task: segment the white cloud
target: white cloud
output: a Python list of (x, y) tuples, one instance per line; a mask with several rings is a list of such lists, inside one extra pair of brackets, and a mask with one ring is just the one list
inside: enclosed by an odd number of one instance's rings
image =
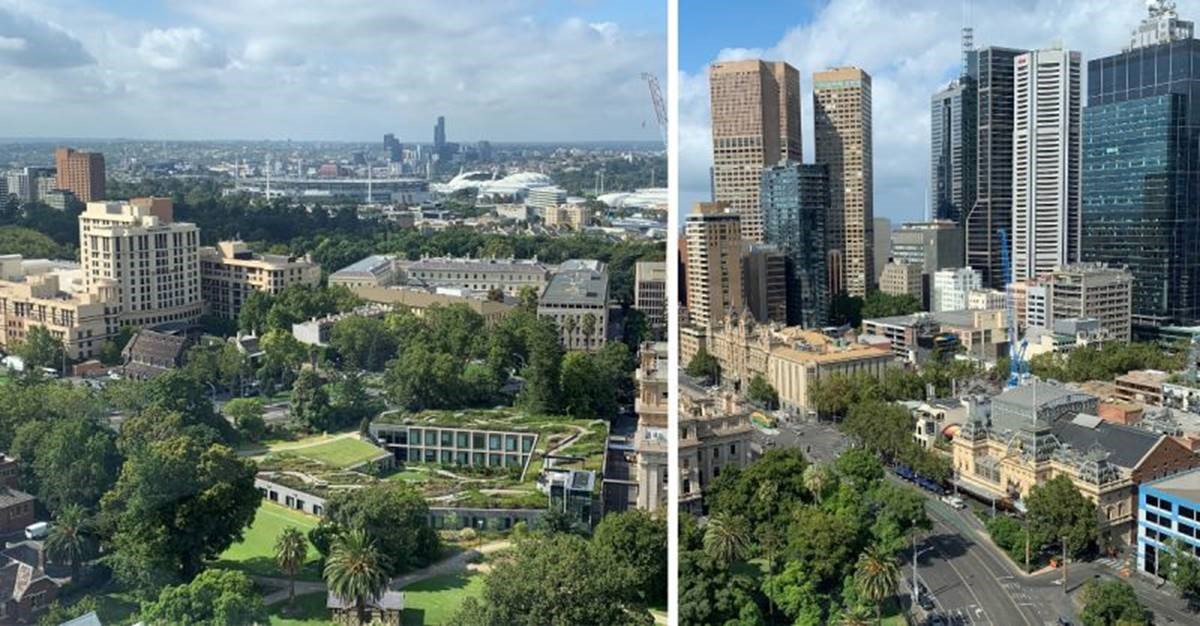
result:
[(0, 6), (0, 65), (34, 69), (59, 69), (76, 67), (92, 63), (94, 59), (84, 48), (80, 41), (56, 25)]
[(198, 28), (170, 28), (151, 30), (142, 35), (137, 51), (148, 65), (156, 69), (175, 71), (173, 70), (219, 68), (227, 65), (228, 57), (224, 50), (214, 43), (206, 33)]
[[(806, 160), (812, 157), (811, 77), (814, 71), (837, 65), (857, 65), (872, 74), (876, 216), (907, 220), (922, 217), (928, 176), (929, 97), (958, 72), (963, 18), (961, 4), (934, 0), (832, 0), (817, 12), (809, 23), (796, 24), (777, 42), (728, 42), (728, 48), (713, 51), (713, 60), (756, 57), (787, 61), (797, 67), (801, 76)], [(1145, 12), (1143, 4), (1126, 0), (1091, 0), (1085, 3), (1054, 0), (974, 0), (970, 18), (977, 46), (992, 45), (1025, 48), (1045, 47), (1057, 43), (1082, 52), (1086, 60), (1118, 53)], [(682, 68), (680, 112), (680, 173), (683, 202), (707, 198), (711, 150), (709, 130), (707, 80), (702, 68)], [(1178, 9), (1183, 19), (1200, 19), (1200, 0), (1180, 0)]]

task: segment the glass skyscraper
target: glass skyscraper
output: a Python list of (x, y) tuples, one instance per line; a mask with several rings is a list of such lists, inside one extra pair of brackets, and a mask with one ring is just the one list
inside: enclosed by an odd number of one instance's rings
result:
[(974, 204), (976, 183), (977, 101), (977, 52), (969, 49), (964, 52), (964, 65), (961, 76), (931, 97), (931, 140), (930, 187), (933, 219), (951, 220), (959, 225), (963, 224), (967, 213)]
[(825, 217), (830, 208), (829, 174), (826, 166), (786, 161), (763, 170), (760, 197), (765, 242), (777, 247), (786, 257), (787, 324), (819, 329), (826, 323), (830, 301), (826, 265), (826, 246)]
[[(1145, 328), (1171, 323), (1195, 324), (1198, 320), (1197, 297), (1200, 278), (1200, 146), (1200, 41), (1192, 37), (1191, 23), (1177, 20), (1173, 13), (1153, 9), (1126, 51), (1088, 63), (1088, 106), (1084, 111), (1082, 193), (1082, 259), (1127, 266), (1134, 277), (1132, 306), (1135, 325)], [(1166, 37), (1148, 37), (1138, 33), (1168, 33)], [(1165, 20), (1171, 28), (1152, 28)]]

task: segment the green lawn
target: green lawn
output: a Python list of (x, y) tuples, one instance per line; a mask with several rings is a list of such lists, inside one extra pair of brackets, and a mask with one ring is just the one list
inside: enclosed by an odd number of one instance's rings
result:
[(268, 607), (271, 626), (329, 626), (333, 623), (330, 619), (330, 613), (326, 607), (326, 594), (321, 592), (302, 595), (297, 595), (293, 611), (287, 611), (287, 601)]
[(478, 574), (455, 574), (435, 577), (413, 584), (403, 589), (405, 596), (404, 626), (437, 626), (445, 623), (456, 613), (467, 598), (480, 596), (483, 591), (483, 576)]
[[(245, 530), (243, 541), (232, 546), (223, 553), (216, 566), (239, 570), (251, 575), (283, 577), (274, 560), (274, 547), (277, 536), (287, 527), (296, 527), (306, 534), (309, 530), (317, 525), (317, 518), (287, 508), (267, 501), (262, 502), (250, 527)], [(317, 563), (319, 556), (315, 548), (309, 545), (308, 561), (297, 577), (298, 580), (321, 580)]]
[(348, 467), (380, 456), (384, 451), (373, 445), (352, 437), (348, 437), (308, 447), (298, 448), (290, 450), (293, 454), (312, 459), (333, 467), (342, 468)]

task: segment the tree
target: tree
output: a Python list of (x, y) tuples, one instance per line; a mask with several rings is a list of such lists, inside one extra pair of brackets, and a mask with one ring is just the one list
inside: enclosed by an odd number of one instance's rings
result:
[(561, 366), (563, 358), (563, 353), (557, 329), (553, 321), (549, 319), (539, 319), (535, 317), (527, 322), (523, 329), (523, 335), (527, 361), (521, 372), (526, 381), (518, 400), (518, 405), (533, 413), (552, 413), (557, 411), (560, 405)]
[(1159, 550), (1158, 571), (1174, 585), (1181, 596), (1193, 604), (1200, 598), (1200, 561), (1191, 550), (1189, 546), (1176, 539), (1170, 541), (1170, 550)]
[(685, 374), (703, 382), (703, 384), (710, 385), (714, 384), (720, 380), (720, 366), (717, 360), (709, 354), (705, 347), (702, 346), (692, 358), (685, 369)]
[(289, 578), (289, 607), (294, 604), (295, 590), (295, 577), (303, 567), (307, 559), (308, 547), (308, 541), (297, 527), (288, 526), (277, 537), (275, 545), (275, 559), (280, 571)]
[(604, 626), (615, 624), (634, 626), (648, 626), (654, 622), (641, 601), (642, 592), (630, 586), (637, 576), (623, 556), (614, 559), (607, 548), (597, 548), (578, 535), (534, 533), (519, 543), (511, 558), (499, 560), (485, 580), (483, 594), (479, 599), (470, 599), (449, 623), (454, 626), (538, 626), (550, 624), (570, 624), (574, 626)]
[(291, 412), (296, 419), (313, 431), (329, 431), (333, 425), (331, 418), (332, 414), (324, 379), (312, 369), (303, 369), (293, 384), (291, 399)]
[(1139, 626), (1149, 624), (1147, 610), (1141, 603), (1131, 585), (1125, 581), (1110, 579), (1108, 580), (1091, 580), (1085, 586), (1083, 592), (1083, 609), (1080, 615), (1083, 626)]
[(804, 485), (813, 496), (818, 503), (822, 501), (824, 493), (830, 482), (829, 470), (826, 466), (819, 464), (813, 464), (805, 468), (803, 474)]
[(139, 617), (150, 626), (238, 626), (255, 623), (266, 623), (269, 619), (261, 595), (247, 575), (238, 571), (222, 569), (212, 569), (202, 573), (189, 583), (165, 588), (159, 593), (156, 600), (142, 605)]
[(1060, 475), (1031, 489), (1026, 500), (1027, 511), (1026, 520), (1033, 545), (1037, 548), (1060, 546), (1064, 536), (1067, 541), (1067, 549), (1071, 555), (1077, 557), (1086, 553), (1094, 547), (1099, 536), (1097, 511), (1094, 503), (1082, 495), (1067, 476)]
[(747, 396), (748, 399), (761, 405), (769, 410), (777, 409), (779, 405), (778, 393), (765, 379), (761, 374), (755, 374), (748, 387)]
[(576, 419), (594, 419), (598, 417), (609, 418), (617, 413), (614, 373), (600, 366), (597, 356), (581, 351), (571, 351), (563, 358), (560, 373), (560, 390), (563, 398), (562, 410)]
[(55, 338), (45, 326), (34, 326), (28, 332), (25, 339), (19, 343), (13, 348), (13, 352), (23, 360), (27, 369), (45, 368), (60, 369), (63, 365), (63, 342)]
[(343, 373), (336, 382), (331, 385), (332, 392), (330, 399), (334, 415), (334, 421), (338, 426), (342, 426), (359, 423), (375, 414), (379, 409), (379, 403), (368, 394), (361, 374), (356, 371)]
[(310, 535), (313, 545), (325, 556), (331, 549), (331, 538), (352, 529), (366, 530), (375, 542), (385, 572), (389, 577), (429, 564), (437, 555), (439, 548), (438, 535), (428, 524), (428, 506), (422, 495), (406, 484), (398, 482), (382, 482), (362, 489), (339, 491), (327, 500), (323, 518)]
[(738, 561), (744, 560), (748, 553), (750, 541), (750, 533), (744, 518), (734, 515), (719, 513), (710, 517), (706, 526), (704, 536), (704, 549), (706, 554), (715, 561), (728, 566)]
[(238, 329), (244, 332), (257, 333), (265, 329), (267, 316), (272, 306), (274, 298), (267, 292), (255, 290), (245, 299), (239, 311), (238, 322)]
[(919, 299), (909, 294), (899, 295), (891, 295), (880, 291), (876, 290), (869, 293), (862, 305), (860, 317), (870, 319), (875, 318), (908, 315), (922, 310), (922, 304)]
[(339, 356), (343, 367), (356, 370), (382, 371), (386, 363), (394, 357), (396, 352), (396, 342), (392, 334), (388, 332), (384, 319), (361, 316), (350, 316), (336, 322), (331, 331), (329, 343)]
[(70, 564), (73, 581), (80, 581), (79, 575), (82, 562), (93, 557), (95, 550), (95, 529), (87, 511), (78, 504), (71, 504), (62, 509), (51, 528), (45, 543), (45, 548), (49, 556), (58, 561), (65, 561)]
[(94, 510), (103, 495), (116, 482), (122, 461), (116, 445), (116, 435), (96, 419), (87, 415), (76, 416), (46, 421), (29, 421), (18, 430), (12, 449), (21, 460), (26, 476), (25, 488), (35, 495), (54, 514), (75, 505)]
[[(786, 525), (785, 519), (796, 503), (811, 501), (811, 496), (804, 483), (804, 471), (808, 465), (799, 449), (770, 449), (760, 459), (744, 468), (724, 468), (720, 475), (710, 485), (705, 497), (713, 514), (723, 513), (744, 517), (753, 532), (770, 522)], [(764, 491), (765, 485), (771, 485), (769, 493)]]
[(871, 546), (859, 556), (856, 565), (855, 581), (859, 592), (874, 603), (877, 622), (882, 623), (882, 610), (883, 604), (895, 591), (899, 578), (899, 566), (893, 557), (889, 554), (875, 546)]
[(368, 600), (380, 596), (386, 589), (388, 581), (388, 574), (383, 562), (383, 558), (375, 542), (363, 529), (352, 529), (335, 537), (324, 568), (324, 576), (330, 593), (344, 599), (353, 599), (360, 624), (366, 624), (366, 605)]
[(236, 398), (226, 403), (223, 408), (226, 415), (232, 418), (237, 429), (247, 441), (256, 442), (260, 439), (265, 431), (266, 425), (264, 418), (264, 406), (262, 400), (255, 398)]
[(637, 509), (606, 515), (595, 528), (592, 540), (592, 546), (604, 556), (614, 561), (625, 560), (632, 570), (632, 588), (639, 593), (643, 602), (653, 604), (664, 602), (667, 598), (668, 546), (667, 524), (664, 516)]
[(188, 581), (197, 575), (204, 562), (217, 556), (242, 537), (243, 530), (252, 520), (262, 497), (254, 486), (255, 464), (241, 459), (228, 447), (203, 442), (186, 435), (147, 443), (125, 462), (115, 487), (103, 497), (101, 515), (110, 537), (113, 552), (110, 556), (114, 571), (125, 583), (144, 589), (177, 581)]
[(684, 550), (682, 541), (679, 562), (679, 626), (708, 626), (714, 624), (723, 624), (738, 619), (746, 606), (755, 603), (755, 593), (754, 582), (748, 577), (736, 574), (729, 568), (716, 563), (701, 550)]
[(385, 386), (389, 399), (394, 403), (411, 411), (456, 407), (461, 399), (460, 388), (463, 366), (460, 360), (447, 353), (435, 353), (425, 344), (415, 344), (408, 347), (403, 354), (389, 364), (385, 378)]

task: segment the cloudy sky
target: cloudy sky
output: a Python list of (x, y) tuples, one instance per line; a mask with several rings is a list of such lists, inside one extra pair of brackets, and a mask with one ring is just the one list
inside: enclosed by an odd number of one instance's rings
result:
[(404, 140), (431, 141), (435, 115), (446, 115), (449, 140), (552, 141), (655, 139), (659, 136), (642, 72), (653, 72), (666, 80), (666, 3), (623, 0), (0, 0), (0, 137), (265, 138), (375, 140), (389, 130)]
[[(788, 61), (799, 69), (804, 102), (803, 121), (806, 161), (812, 160), (811, 77), (814, 71), (831, 66), (852, 64), (866, 69), (873, 77), (875, 176), (875, 213), (894, 221), (920, 219), (924, 213), (929, 164), (929, 97), (959, 72), (960, 30), (964, 21), (963, 3), (946, 0), (845, 0), (813, 1), (741, 0), (735, 3), (716, 0), (690, 0), (680, 3), (680, 159), (681, 207), (687, 207), (709, 195), (708, 170), (711, 161), (706, 66), (717, 59), (756, 58)], [(1051, 46), (1057, 42), (1083, 53), (1084, 61), (1119, 52), (1145, 13), (1145, 0), (971, 0), (969, 16), (977, 44), (1029, 48)], [(1200, 0), (1178, 0), (1181, 18), (1200, 20)]]

